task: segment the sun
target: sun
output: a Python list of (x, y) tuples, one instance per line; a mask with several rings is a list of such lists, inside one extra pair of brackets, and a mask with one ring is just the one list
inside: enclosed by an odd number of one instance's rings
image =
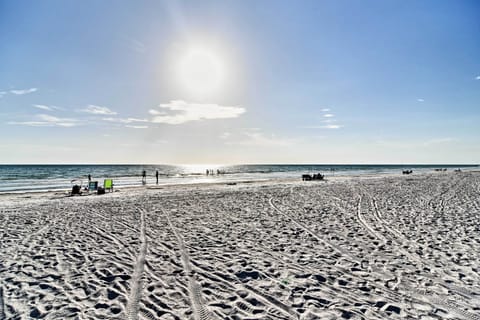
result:
[(216, 92), (220, 89), (224, 81), (225, 71), (224, 63), (218, 54), (213, 50), (202, 47), (193, 47), (186, 50), (180, 57), (178, 67), (178, 75), (180, 86), (189, 93), (198, 96), (206, 96)]

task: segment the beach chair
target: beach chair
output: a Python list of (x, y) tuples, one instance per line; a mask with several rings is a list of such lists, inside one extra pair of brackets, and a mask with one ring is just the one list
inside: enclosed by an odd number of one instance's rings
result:
[(98, 187), (98, 181), (90, 181), (88, 185), (88, 190), (91, 191), (96, 191)]
[(72, 182), (71, 183), (72, 187), (70, 194), (72, 196), (77, 195), (81, 195), (82, 193), (82, 181), (78, 179), (74, 179), (70, 181)]
[(81, 193), (81, 186), (77, 185), (73, 185), (72, 187), (72, 191), (71, 191), (70, 195), (81, 195), (82, 191)]
[(113, 180), (114, 179), (105, 179), (104, 182), (104, 189), (106, 190), (113, 191), (113, 185), (114, 187)]

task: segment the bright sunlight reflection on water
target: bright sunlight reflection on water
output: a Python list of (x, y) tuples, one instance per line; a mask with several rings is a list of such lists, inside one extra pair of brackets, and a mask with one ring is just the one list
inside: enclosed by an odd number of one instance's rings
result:
[(184, 174), (205, 174), (207, 170), (213, 170), (213, 172), (215, 172), (223, 167), (224, 167), (224, 165), (214, 164), (190, 164), (188, 165), (180, 165), (181, 168)]

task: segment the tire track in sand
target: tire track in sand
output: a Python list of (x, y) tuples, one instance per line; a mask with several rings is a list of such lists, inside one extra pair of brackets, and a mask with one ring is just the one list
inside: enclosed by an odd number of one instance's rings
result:
[(147, 249), (147, 245), (145, 227), (145, 209), (139, 209), (141, 215), (140, 218), (141, 222), (140, 231), (140, 240), (141, 240), (139, 253), (137, 257), (136, 263), (134, 268), (134, 272), (131, 279), (131, 286), (130, 295), (127, 304), (126, 311), (128, 320), (138, 320), (139, 302), (141, 297), (142, 285), (142, 275), (144, 270), (145, 262), (145, 258)]
[(360, 196), (357, 203), (357, 208), (356, 213), (357, 219), (360, 223), (371, 235), (380, 240), (385, 244), (387, 243), (387, 239), (381, 233), (376, 231), (365, 219), (363, 216), (361, 203), (362, 203), (363, 198), (360, 194)]
[[(436, 267), (434, 260), (427, 258), (418, 255), (417, 251), (412, 252), (408, 249), (401, 248), (402, 243), (406, 243), (410, 246), (417, 250), (421, 250), (421, 246), (401, 234), (401, 232), (394, 228), (389, 226), (390, 223), (383, 219), (377, 204), (377, 199), (369, 193), (368, 195), (371, 199), (373, 209), (374, 207), (373, 215), (376, 220), (384, 228), (394, 236), (387, 236), (393, 241), (397, 243), (400, 251), (406, 255), (411, 261), (414, 261), (422, 267), (428, 267), (440, 274), (444, 273), (443, 272), (442, 268)], [(470, 300), (475, 298), (477, 294), (465, 288), (449, 283), (447, 283), (442, 279), (437, 276), (429, 275), (422, 275), (425, 277), (430, 279), (435, 283), (445, 288)], [(429, 261), (428, 265), (424, 262)]]
[(176, 229), (173, 225), (171, 221), (168, 213), (162, 210), (172, 231), (177, 239), (178, 244), (180, 248), (181, 258), (183, 267), (186, 274), (188, 278), (189, 292), (189, 297), (191, 302), (193, 313), (193, 318), (196, 320), (207, 320), (216, 319), (213, 315), (209, 310), (204, 307), (204, 305), (201, 293), (201, 288), (195, 279), (194, 272), (191, 265), (188, 252), (185, 246), (183, 239)]
[[(468, 311), (462, 309), (462, 307), (446, 300), (445, 297), (440, 298), (434, 295), (429, 295), (421, 292), (417, 289), (412, 287), (407, 284), (403, 283), (403, 287), (412, 293), (411, 296), (421, 300), (423, 300), (437, 306), (441, 306), (450, 313), (458, 316), (458, 317), (470, 320), (480, 320), (480, 317)], [(386, 243), (387, 237), (396, 244), (393, 245), (412, 262), (417, 262), (422, 268), (425, 264), (421, 257), (416, 253), (412, 253), (401, 247), (402, 240), (409, 243), (410, 241), (402, 235), (398, 238), (387, 236), (374, 230), (362, 216), (361, 211), (361, 203), (364, 198), (361, 194), (357, 204), (357, 216), (359, 221), (375, 236)], [(365, 196), (370, 197), (373, 209), (373, 215), (375, 219), (379, 224), (378, 226), (383, 227), (383, 231), (392, 235), (399, 235), (395, 231), (390, 228), (386, 222), (382, 219), (376, 203), (376, 199), (363, 187), (359, 189), (364, 192)], [(425, 276), (435, 283), (463, 296), (471, 299), (474, 295), (470, 293), (465, 296), (466, 293), (461, 291), (469, 291), (467, 290), (456, 290), (455, 286), (449, 285), (445, 285), (439, 278), (432, 276)], [(437, 269), (435, 266), (433, 269)]]
[(4, 305), (3, 294), (3, 287), (0, 283), (0, 319), (6, 319), (5, 309)]
[[(455, 315), (461, 319), (476, 320), (480, 320), (480, 317), (464, 309), (460, 306), (450, 301), (448, 301), (443, 297), (423, 293), (417, 288), (411, 286), (403, 282), (402, 285), (406, 291), (406, 293), (397, 292), (396, 290), (392, 290), (388, 288), (380, 288), (393, 294), (400, 299), (411, 302), (426, 302), (434, 306), (438, 309), (439, 306), (444, 308), (448, 312), (453, 315)], [(368, 224), (362, 214), (362, 208), (361, 203), (365, 200), (360, 193), (356, 207), (356, 213), (357, 219), (363, 227), (378, 239), (386, 242), (387, 238), (385, 236)], [(397, 245), (397, 248), (411, 260), (418, 261), (407, 251)], [(383, 220), (380, 213), (376, 212), (379, 216), (381, 226), (385, 227), (386, 224), (381, 223)], [(374, 199), (364, 188), (361, 188), (362, 191), (367, 193), (367, 195)], [(376, 203), (372, 201), (372, 206), (378, 210)], [(275, 208), (277, 211), (286, 216), (280, 209)], [(397, 243), (399, 239), (390, 239)], [(396, 234), (391, 230), (387, 230), (391, 233)], [(306, 231), (312, 232), (307, 227)], [(269, 203), (274, 207), (273, 202)], [(448, 288), (455, 291), (452, 287)], [(293, 186), (290, 191), (293, 192)], [(377, 219), (377, 215), (373, 218)], [(269, 200), (272, 201), (273, 197)], [(432, 278), (431, 278), (433, 280), (437, 280)]]
[[(318, 235), (318, 234), (302, 223), (298, 221), (291, 216), (288, 215), (277, 206), (274, 202), (273, 196), (269, 200), (270, 206), (276, 211), (288, 219), (293, 223), (311, 235), (319, 241), (331, 248), (340, 256), (344, 256), (350, 259), (352, 261), (361, 264), (361, 262), (355, 257), (351, 255), (347, 252), (341, 248), (331, 243)], [(291, 208), (292, 210), (296, 209)]]

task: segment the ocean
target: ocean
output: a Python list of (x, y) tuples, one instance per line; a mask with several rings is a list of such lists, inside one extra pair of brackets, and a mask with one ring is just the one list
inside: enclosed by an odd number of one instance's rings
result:
[[(230, 182), (250, 180), (255, 181), (277, 179), (300, 178), (302, 174), (321, 173), (327, 176), (378, 174), (389, 174), (398, 173), (406, 169), (410, 169), (416, 172), (432, 171), (436, 168), (446, 168), (451, 171), (458, 168), (465, 169), (480, 168), (479, 165), (391, 165), (328, 165), (324, 164), (298, 165), (275, 164), (269, 165), (264, 164), (260, 165), (126, 165), (0, 165), (0, 193), (13, 192), (26, 192), (64, 190), (70, 190), (73, 184), (81, 184), (85, 187), (88, 182), (87, 175), (91, 175), (93, 181), (98, 181), (99, 185), (103, 185), (103, 179), (112, 178), (116, 187), (138, 186), (142, 185), (142, 170), (147, 171), (147, 185), (156, 185), (155, 171), (159, 170), (159, 185), (202, 183)], [(215, 173), (207, 175), (206, 170)]]

